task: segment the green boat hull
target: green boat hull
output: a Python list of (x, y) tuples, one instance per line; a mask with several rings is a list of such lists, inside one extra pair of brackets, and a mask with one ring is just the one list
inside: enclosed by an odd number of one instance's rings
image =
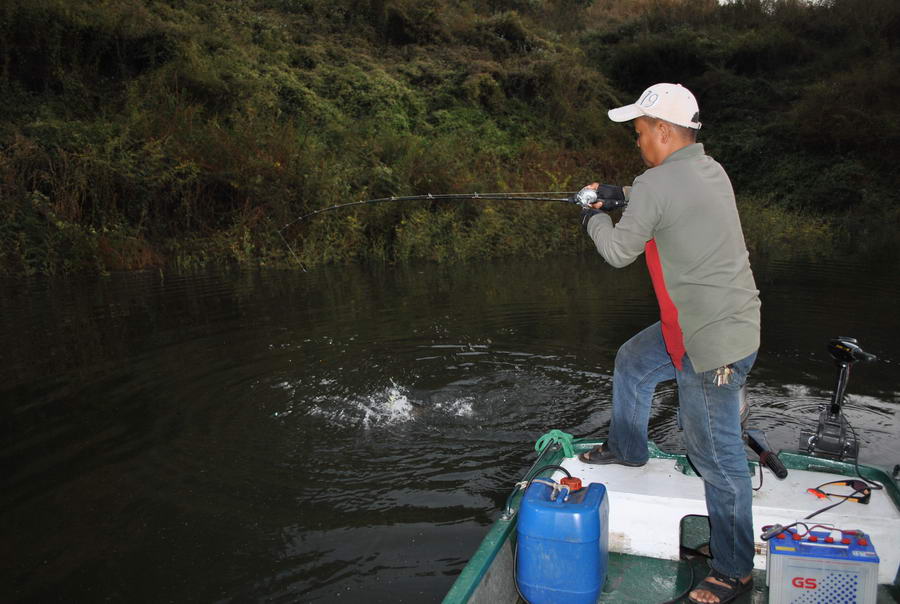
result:
[[(511, 497), (507, 509), (491, 527), (481, 544), (443, 600), (444, 604), (502, 604), (520, 601), (515, 581), (515, 558), (517, 513), (522, 497), (521, 489)], [(665, 602), (679, 597), (706, 575), (708, 568), (705, 559), (699, 558), (677, 560), (611, 552), (608, 560), (607, 577), (598, 602), (609, 603), (643, 603)], [(896, 509), (900, 511), (900, 491), (896, 482), (882, 470), (872, 467), (813, 457), (799, 453), (783, 452), (778, 454), (787, 469), (821, 472), (848, 477), (857, 477), (857, 467), (862, 478), (880, 483)], [(704, 516), (682, 517), (680, 529), (680, 545), (684, 551), (689, 551), (708, 541), (708, 524)], [(754, 589), (740, 598), (737, 602), (765, 603), (768, 599), (765, 570), (754, 570)], [(900, 572), (891, 584), (880, 584), (877, 591), (877, 603), (900, 603)], [(673, 460), (675, 468), (686, 474), (694, 474), (685, 456), (665, 453), (649, 442), (651, 458)], [(560, 464), (566, 459), (559, 447), (547, 447), (533, 467)], [(593, 447), (598, 441), (582, 439), (574, 441), (576, 453)], [(755, 472), (756, 462), (747, 462)]]

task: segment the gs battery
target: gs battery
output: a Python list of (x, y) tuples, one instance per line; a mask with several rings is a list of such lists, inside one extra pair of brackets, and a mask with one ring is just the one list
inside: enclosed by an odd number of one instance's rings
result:
[(766, 583), (769, 589), (769, 604), (809, 604), (818, 603), (841, 604), (875, 604), (876, 600), (879, 558), (869, 537), (858, 531), (812, 531), (802, 537), (796, 530), (787, 529), (768, 540)]

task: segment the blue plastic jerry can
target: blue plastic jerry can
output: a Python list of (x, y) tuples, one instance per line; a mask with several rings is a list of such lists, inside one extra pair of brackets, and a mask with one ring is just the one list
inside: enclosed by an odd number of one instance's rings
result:
[(595, 482), (571, 494), (566, 487), (554, 497), (554, 491), (549, 485), (534, 482), (527, 489), (521, 505), (517, 531), (518, 540), (516, 562), (517, 582), (523, 597), (532, 604), (564, 602), (568, 604), (593, 604), (597, 601), (605, 579), (608, 560), (608, 504), (605, 485)]

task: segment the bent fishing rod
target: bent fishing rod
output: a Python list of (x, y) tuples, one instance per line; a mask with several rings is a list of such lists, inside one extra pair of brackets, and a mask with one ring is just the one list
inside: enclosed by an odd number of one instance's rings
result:
[(578, 204), (586, 208), (597, 201), (604, 201), (603, 205), (610, 210), (626, 205), (621, 187), (609, 185), (601, 185), (598, 191), (587, 187), (577, 192), (539, 192), (493, 193), (428, 194), (421, 195), (384, 197), (351, 202), (324, 207), (302, 215), (282, 227), (282, 231), (295, 224), (318, 214), (355, 206), (368, 205), (386, 202), (398, 202), (432, 200), (461, 200), (540, 201)]
[(507, 201), (532, 201), (576, 204), (585, 209), (593, 210), (592, 204), (598, 201), (603, 201), (603, 210), (610, 211), (627, 205), (621, 187), (601, 184), (598, 191), (588, 186), (577, 192), (548, 192), (492, 193), (430, 194), (406, 196), (395, 196), (350, 202), (324, 207), (302, 215), (279, 229), (278, 233), (296, 260), (301, 262), (283, 234), (285, 229), (319, 214), (356, 206), (369, 205), (387, 202), (462, 200)]

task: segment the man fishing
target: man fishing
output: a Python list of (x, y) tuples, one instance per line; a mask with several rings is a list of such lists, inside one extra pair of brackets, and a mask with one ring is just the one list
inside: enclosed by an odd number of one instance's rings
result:
[(613, 267), (624, 267), (644, 253), (662, 318), (624, 343), (617, 352), (613, 377), (613, 414), (607, 442), (579, 456), (584, 463), (641, 466), (648, 461), (647, 437), (650, 408), (656, 384), (665, 380), (677, 379), (681, 422), (689, 458), (702, 476), (711, 529), (711, 573), (688, 595), (691, 602), (709, 604), (729, 602), (751, 588), (754, 550), (751, 501), (751, 484), (740, 424), (740, 391), (756, 358), (760, 337), (760, 302), (751, 269), (731, 183), (722, 166), (705, 154), (703, 144), (695, 142), (700, 124), (698, 104), (693, 94), (681, 85), (662, 83), (649, 87), (635, 103), (608, 111), (609, 118), (617, 122), (633, 121), (641, 156), (648, 169), (621, 192), (628, 205), (615, 225), (599, 200), (584, 211), (582, 222), (602, 257)]

